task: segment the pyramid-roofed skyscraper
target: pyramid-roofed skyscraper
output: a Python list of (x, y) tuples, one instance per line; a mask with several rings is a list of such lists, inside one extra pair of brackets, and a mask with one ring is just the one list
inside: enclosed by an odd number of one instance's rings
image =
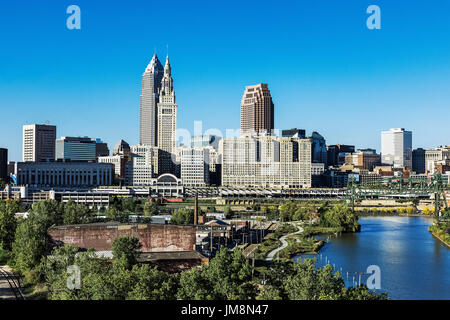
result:
[(140, 99), (140, 144), (144, 145), (157, 146), (157, 104), (159, 100), (159, 94), (161, 86), (161, 82), (164, 74), (164, 69), (156, 54), (156, 52), (142, 75), (142, 89)]

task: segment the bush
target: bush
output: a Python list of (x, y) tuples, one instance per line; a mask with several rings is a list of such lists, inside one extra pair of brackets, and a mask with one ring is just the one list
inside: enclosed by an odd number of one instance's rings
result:
[(121, 237), (118, 237), (113, 241), (112, 246), (112, 252), (114, 259), (119, 259), (124, 258), (127, 264), (127, 267), (130, 267), (136, 264), (138, 257), (140, 253), (139, 251), (142, 246), (138, 238), (132, 237), (125, 236)]
[(193, 224), (194, 222), (194, 212), (193, 210), (185, 209), (179, 209), (174, 211), (171, 217), (170, 223), (173, 224)]
[(3, 265), (8, 264), (8, 261), (10, 257), (10, 252), (9, 252), (1, 247), (0, 248), (0, 265)]

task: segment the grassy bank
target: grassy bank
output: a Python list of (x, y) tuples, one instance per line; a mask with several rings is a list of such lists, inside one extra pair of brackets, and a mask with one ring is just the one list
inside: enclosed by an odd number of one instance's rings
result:
[(311, 225), (309, 226), (305, 226), (304, 229), (303, 235), (306, 237), (315, 236), (313, 235), (330, 234), (334, 234), (339, 233), (344, 231), (345, 230), (341, 227), (324, 227)]
[(268, 253), (274, 250), (282, 245), (281, 241), (279, 239), (283, 236), (290, 233), (296, 232), (299, 229), (290, 224), (283, 224), (274, 232), (270, 234), (265, 237), (263, 242), (258, 248), (255, 253), (255, 258), (258, 259), (263, 260), (267, 257)]
[(429, 227), (429, 231), (437, 238), (443, 242), (447, 247), (450, 247), (450, 222), (441, 222), (439, 223), (435, 223)]
[(293, 235), (295, 236), (287, 237), (287, 241), (289, 245), (279, 253), (280, 258), (290, 258), (296, 255), (303, 254), (316, 254), (325, 243), (325, 241), (321, 240), (317, 240), (311, 237), (309, 238), (302, 235)]

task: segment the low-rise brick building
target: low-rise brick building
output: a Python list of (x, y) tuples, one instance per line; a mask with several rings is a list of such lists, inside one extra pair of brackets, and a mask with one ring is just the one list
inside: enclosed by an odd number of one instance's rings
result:
[(174, 252), (191, 251), (195, 250), (195, 246), (196, 230), (195, 226), (151, 224), (124, 224), (113, 222), (106, 223), (100, 223), (76, 225), (57, 226), (49, 229), (48, 233), (54, 245), (70, 244), (85, 249), (93, 248), (97, 251), (106, 251), (110, 250), (114, 239), (121, 236), (129, 236), (138, 238), (142, 245), (141, 252)]

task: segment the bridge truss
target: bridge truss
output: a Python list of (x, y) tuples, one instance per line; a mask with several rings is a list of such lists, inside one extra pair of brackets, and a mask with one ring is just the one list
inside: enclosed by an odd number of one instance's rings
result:
[(421, 179), (413, 178), (393, 177), (386, 180), (378, 180), (374, 182), (366, 183), (360, 183), (356, 181), (355, 177), (349, 177), (346, 192), (346, 200), (351, 206), (354, 211), (355, 201), (371, 199), (385, 199), (389, 198), (402, 199), (434, 199), (435, 216), (438, 218), (442, 215), (443, 210), (449, 210), (446, 197), (446, 186), (442, 181), (442, 176), (436, 172), (431, 179), (419, 178)]

